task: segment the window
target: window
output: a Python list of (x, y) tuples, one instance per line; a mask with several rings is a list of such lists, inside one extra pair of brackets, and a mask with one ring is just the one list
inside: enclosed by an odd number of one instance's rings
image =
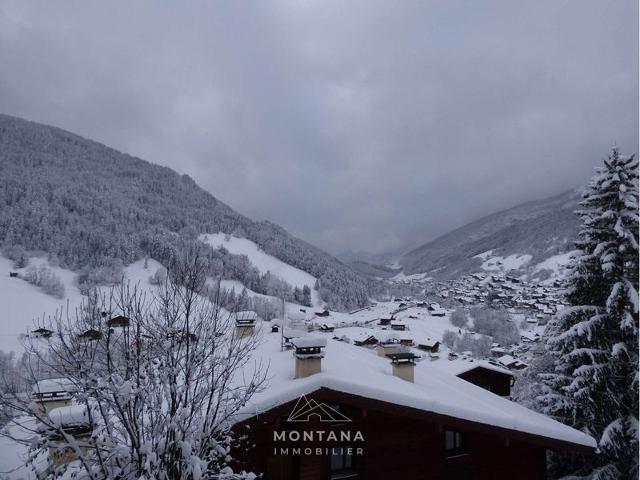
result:
[(466, 453), (465, 448), (463, 436), (461, 432), (450, 430), (445, 430), (445, 452), (447, 456), (451, 456)]
[(355, 457), (353, 447), (343, 446), (332, 447), (330, 461), (330, 479), (332, 480), (357, 478), (355, 467)]

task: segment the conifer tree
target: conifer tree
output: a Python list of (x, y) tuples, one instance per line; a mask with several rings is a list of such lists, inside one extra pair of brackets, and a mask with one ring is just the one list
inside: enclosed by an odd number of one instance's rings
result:
[(614, 147), (584, 193), (579, 215), (583, 221), (577, 244), (580, 253), (574, 260), (567, 298), (571, 306), (563, 311), (549, 326), (547, 346), (555, 359), (553, 372), (541, 375), (545, 389), (538, 400), (543, 411), (563, 422), (592, 435), (599, 442), (598, 455), (586, 457), (575, 456), (552, 459), (550, 468), (552, 476), (573, 475), (580, 478), (601, 479), (638, 479), (638, 163), (635, 156), (625, 157)]

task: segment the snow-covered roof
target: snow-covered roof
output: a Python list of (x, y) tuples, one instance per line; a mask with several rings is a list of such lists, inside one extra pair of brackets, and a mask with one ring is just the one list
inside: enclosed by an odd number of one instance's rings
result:
[(32, 394), (42, 394), (40, 395), (55, 393), (60, 392), (64, 392), (71, 393), (77, 390), (74, 384), (70, 379), (66, 378), (56, 378), (52, 379), (47, 379), (39, 381), (33, 385), (32, 390)]
[(240, 311), (235, 313), (235, 317), (237, 321), (257, 321), (258, 317), (257, 313), (253, 311)]
[(515, 363), (518, 361), (512, 356), (507, 354), (502, 356), (497, 359), (497, 361), (503, 365), (507, 366)]
[(435, 362), (426, 362), (422, 363), (420, 368), (425, 368), (427, 369), (434, 368), (451, 374), (457, 376), (477, 368), (482, 368), (494, 371), (511, 376), (512, 376), (511, 371), (499, 365), (484, 360), (461, 358), (453, 360), (443, 360)]
[(436, 344), (441, 343), (437, 340), (429, 338), (425, 339), (422, 339), (418, 341), (419, 346), (420, 345), (423, 345), (427, 347), (432, 348), (436, 346)]
[(87, 409), (85, 405), (69, 405), (71, 406), (60, 407), (51, 410), (48, 415), (52, 424), (57, 427), (66, 427), (84, 425), (89, 425), (89, 418)]
[[(255, 395), (234, 419), (239, 422), (263, 413), (277, 406), (322, 388), (328, 389), (478, 423), (503, 428), (592, 448), (596, 447), (596, 441), (587, 435), (483, 389), (437, 368), (416, 368), (414, 384), (393, 376), (387, 359), (377, 356), (374, 351), (363, 349), (341, 342), (331, 340), (327, 343), (321, 372), (305, 378), (294, 379), (294, 363), (289, 354), (280, 352), (279, 343), (272, 337), (265, 337), (265, 341), (259, 348), (260, 353), (269, 358), (271, 375), (269, 388)], [(448, 361), (438, 360), (432, 363)]]
[(291, 339), (291, 343), (297, 348), (306, 348), (325, 347), (327, 344), (327, 340), (325, 337), (315, 336), (308, 335), (303, 337)]

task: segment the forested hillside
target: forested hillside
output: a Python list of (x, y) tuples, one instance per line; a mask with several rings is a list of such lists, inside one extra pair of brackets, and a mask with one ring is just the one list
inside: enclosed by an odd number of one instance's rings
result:
[(209, 247), (198, 241), (199, 233), (221, 232), (238, 235), (253, 241), (267, 253), (318, 278), (321, 297), (334, 309), (347, 309), (362, 306), (367, 302), (367, 285), (363, 278), (327, 253), (289, 234), (282, 228), (269, 222), (257, 222), (239, 214), (198, 186), (190, 177), (119, 152), (100, 144), (59, 129), (0, 114), (0, 239), (5, 255), (17, 257), (22, 249), (47, 252), (52, 261), (90, 276), (97, 272), (117, 272), (121, 266), (147, 256), (166, 262), (179, 257), (180, 253), (196, 246), (207, 254), (210, 275), (241, 280), (244, 285), (257, 291), (265, 290), (267, 280), (249, 262), (247, 258)]
[(526, 255), (530, 257), (526, 265), (534, 265), (551, 257), (574, 249), (573, 242), (577, 234), (579, 222), (574, 213), (578, 206), (579, 194), (575, 191), (569, 191), (540, 201), (533, 201), (487, 216), (450, 232), (402, 256), (400, 262), (405, 274), (426, 273), (435, 278), (455, 278), (468, 273), (482, 270), (481, 266), (483, 262), (479, 255), (491, 251), (492, 256)]

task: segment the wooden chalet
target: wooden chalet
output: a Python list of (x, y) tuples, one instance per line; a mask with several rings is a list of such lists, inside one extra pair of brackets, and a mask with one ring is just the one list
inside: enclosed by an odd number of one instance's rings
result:
[(48, 329), (44, 328), (39, 328), (31, 332), (31, 333), (34, 338), (49, 338), (52, 336), (54, 332)]
[(324, 322), (320, 324), (319, 329), (320, 331), (325, 332), (333, 332), (335, 329), (335, 325), (332, 323), (328, 322)]
[[(252, 471), (269, 479), (294, 480), (378, 480), (401, 479), (447, 480), (491, 479), (496, 480), (543, 480), (545, 476), (547, 449), (593, 453), (597, 442), (590, 437), (492, 393), (484, 391), (462, 379), (441, 371), (426, 371), (415, 365), (416, 355), (399, 352), (384, 358), (368, 355), (353, 356), (353, 347), (342, 342), (327, 343), (320, 369), (304, 378), (294, 375), (291, 355), (285, 352), (274, 361), (286, 374), (266, 391), (256, 396), (234, 420), (234, 430), (246, 439), (232, 451), (235, 471)], [(383, 372), (385, 368), (393, 371), (392, 375)], [(344, 368), (347, 357), (350, 368)]]
[(102, 334), (100, 331), (93, 329), (89, 329), (78, 335), (78, 339), (79, 338), (87, 340), (92, 341), (98, 340), (102, 338)]
[(407, 323), (401, 320), (392, 320), (390, 323), (391, 329), (394, 330), (399, 331), (403, 331), (407, 329)]
[(378, 342), (377, 338), (372, 334), (365, 333), (353, 339), (353, 341), (354, 345), (359, 346), (361, 346), (376, 345)]
[(428, 338), (428, 339), (421, 340), (417, 343), (417, 347), (421, 350), (433, 353), (437, 353), (438, 352), (440, 347), (440, 343), (439, 341)]
[(511, 373), (502, 368), (491, 368), (485, 365), (476, 365), (456, 375), (458, 377), (480, 387), (497, 395), (505, 397), (509, 397), (514, 379)]
[(107, 321), (107, 326), (110, 328), (122, 328), (129, 327), (130, 323), (130, 319), (127, 317), (122, 315), (118, 315), (118, 316), (112, 318)]

